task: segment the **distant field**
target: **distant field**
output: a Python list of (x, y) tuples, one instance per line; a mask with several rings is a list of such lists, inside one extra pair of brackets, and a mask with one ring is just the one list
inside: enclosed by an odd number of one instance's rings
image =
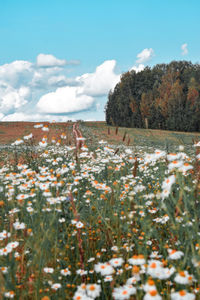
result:
[[(193, 141), (200, 139), (200, 133), (177, 132), (169, 131), (145, 129), (133, 128), (124, 128), (120, 127), (118, 128), (111, 126), (107, 126), (106, 122), (81, 122), (80, 126), (84, 135), (87, 139), (87, 143), (94, 145), (101, 139), (105, 140), (109, 143), (115, 145), (128, 145), (134, 147), (141, 146), (145, 148), (154, 147), (152, 148), (159, 147), (171, 150), (181, 144), (190, 147), (193, 143)], [(34, 128), (35, 122), (0, 122), (0, 145), (10, 144), (18, 138), (21, 138), (25, 135), (32, 133), (36, 142), (40, 141), (44, 135), (48, 135), (48, 139), (50, 139), (54, 136), (58, 140), (62, 132), (68, 135), (71, 135), (72, 122), (60, 123), (41, 122), (44, 124), (48, 125), (50, 129), (48, 134), (39, 130)]]
[(128, 145), (133, 147), (142, 146), (145, 148), (154, 147), (152, 148), (159, 147), (164, 148), (170, 150), (176, 149), (178, 145), (184, 145), (190, 147), (195, 141), (200, 139), (200, 133), (196, 133), (194, 132), (190, 133), (186, 132), (177, 132), (171, 131), (157, 130), (134, 128), (125, 128), (121, 127), (117, 128), (112, 126), (107, 126), (106, 122), (85, 122), (80, 125), (85, 135), (93, 144), (100, 139), (103, 139), (107, 141), (111, 144), (118, 145)]

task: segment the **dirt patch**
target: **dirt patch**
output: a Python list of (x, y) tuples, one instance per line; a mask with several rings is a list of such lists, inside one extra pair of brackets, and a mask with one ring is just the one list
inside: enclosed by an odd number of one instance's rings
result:
[(71, 137), (71, 133), (72, 123), (66, 122), (68, 123), (56, 123), (42, 122), (43, 125), (47, 125), (49, 127), (49, 131), (45, 132), (40, 128), (34, 128), (34, 124), (35, 125), (39, 123), (31, 122), (0, 122), (0, 144), (9, 144), (15, 141), (19, 138), (23, 138), (23, 137), (32, 133), (34, 138), (34, 142), (39, 142), (45, 135), (49, 141), (50, 140), (55, 136), (55, 140), (59, 140), (62, 133), (66, 133), (64, 134), (69, 138)]

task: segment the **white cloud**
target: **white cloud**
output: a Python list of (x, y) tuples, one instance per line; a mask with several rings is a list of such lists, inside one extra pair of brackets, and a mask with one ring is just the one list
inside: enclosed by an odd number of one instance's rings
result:
[(37, 57), (37, 66), (40, 67), (56, 67), (63, 66), (67, 64), (67, 61), (66, 60), (62, 60), (57, 58), (54, 56), (50, 54), (39, 54)]
[(14, 91), (10, 91), (12, 92), (8, 93), (4, 96), (3, 96), (1, 101), (0, 106), (1, 111), (6, 112), (11, 110), (12, 109), (16, 109), (26, 104), (27, 102), (24, 97), (20, 95), (20, 90), (16, 90)]
[(188, 44), (186, 43), (184, 43), (181, 47), (182, 53), (181, 53), (183, 56), (188, 54), (188, 49), (187, 48)]
[(46, 121), (53, 122), (51, 121), (62, 122), (66, 122), (70, 120), (75, 121), (75, 119), (74, 118), (70, 118), (66, 116), (51, 115), (45, 114), (26, 114), (22, 112), (19, 112), (11, 114), (4, 116), (4, 115), (0, 113), (0, 121), (38, 121)]
[(51, 86), (58, 86), (56, 87), (67, 85), (68, 83), (68, 79), (65, 77), (67, 76), (61, 75), (57, 76), (53, 76), (48, 79), (48, 85)]
[(120, 75), (115, 74), (114, 70), (116, 65), (116, 61), (114, 60), (108, 60), (103, 63), (97, 67), (94, 73), (89, 73), (83, 74), (83, 75), (76, 78), (77, 83), (81, 84), (81, 89), (82, 93), (93, 96), (98, 96), (107, 95), (109, 91), (109, 90), (113, 89), (120, 79)]
[(136, 63), (141, 64), (142, 64), (152, 59), (153, 55), (154, 57), (154, 52), (152, 48), (147, 49), (147, 48), (145, 49), (137, 55), (138, 60), (137, 58)]
[[(32, 79), (30, 83), (33, 88), (38, 89), (47, 90), (53, 87), (53, 88), (62, 86), (67, 84), (67, 80), (66, 76), (62, 75), (61, 70), (61, 69), (57, 67), (54, 67), (50, 68), (36, 68), (34, 71)], [(62, 81), (61, 79), (62, 76)]]
[(130, 71), (133, 70), (137, 73), (143, 71), (145, 67), (143, 64), (140, 64), (137, 66), (134, 65), (130, 70)]
[(30, 94), (30, 89), (27, 87), (25, 87), (23, 86), (18, 89), (13, 88), (12, 86), (7, 83), (3, 81), (0, 81), (0, 108), (1, 112), (6, 113), (7, 113), (11, 110), (20, 108), (21, 107), (27, 103), (27, 100)]
[(25, 97), (23, 98), (29, 97), (30, 93), (30, 88), (23, 86), (21, 88), (20, 86), (19, 92), (19, 96), (21, 97)]
[(0, 66), (0, 80), (2, 80), (10, 84), (15, 87), (23, 84), (25, 79), (27, 82), (32, 75), (33, 72), (32, 65), (33, 64), (27, 61), (14, 61), (14, 62)]
[[(81, 76), (75, 77), (68, 77), (68, 69), (62, 67), (66, 64), (77, 64), (78, 61), (68, 61), (58, 59), (52, 55), (39, 54), (37, 58), (37, 63), (32, 63), (28, 61), (19, 60), (6, 64), (0, 66), (0, 119), (9, 120), (41, 120), (45, 118), (52, 119), (52, 114), (65, 114), (79, 112), (88, 110), (93, 112), (102, 111), (96, 104), (97, 99), (95, 100), (94, 96), (104, 96), (108, 94), (109, 90), (114, 88), (117, 83), (120, 79), (120, 75), (115, 73), (116, 60), (109, 60), (105, 61), (95, 69), (93, 73), (86, 73)], [(60, 115), (57, 119), (61, 120), (64, 117)], [(105, 99), (99, 99), (99, 101), (104, 101)]]
[(25, 105), (35, 101), (41, 96), (41, 93), (46, 93), (58, 87), (66, 86), (69, 80), (61, 73), (62, 69), (58, 66), (54, 66), (50, 68), (42, 68), (38, 67), (30, 62), (21, 60), (17, 60), (8, 64), (0, 65), (0, 108), (1, 112), (8, 114), (16, 110), (18, 111), (21, 107)]
[(41, 97), (37, 104), (37, 107), (41, 113), (69, 113), (76, 112), (91, 108), (94, 103), (94, 98), (80, 93), (81, 92), (79, 87), (75, 87), (65, 86), (67, 87), (58, 88), (55, 92), (49, 93), (46, 94)]

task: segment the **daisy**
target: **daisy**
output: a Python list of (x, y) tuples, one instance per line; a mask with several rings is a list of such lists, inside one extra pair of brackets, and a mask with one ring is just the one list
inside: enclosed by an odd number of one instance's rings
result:
[(49, 188), (49, 184), (51, 183), (40, 183), (39, 186), (40, 189), (44, 191), (48, 189)]
[(32, 138), (33, 136), (33, 134), (32, 133), (28, 135), (23, 137), (25, 139), (23, 140), (28, 140)]
[(26, 226), (25, 223), (21, 222), (23, 223), (21, 223), (17, 221), (14, 223), (13, 222), (13, 226), (15, 230), (21, 230), (25, 229)]
[(136, 293), (136, 289), (132, 286), (131, 286), (132, 288), (129, 287), (125, 285), (126, 286), (117, 287), (119, 288), (114, 288), (114, 289), (112, 294), (114, 299), (117, 300), (124, 300), (129, 299), (130, 296)]
[(19, 242), (15, 241), (16, 242), (12, 242), (8, 243), (7, 247), (13, 249), (17, 248), (19, 246)]
[(42, 128), (43, 131), (49, 131), (48, 125), (44, 125)]
[(67, 138), (65, 133), (62, 133), (61, 135), (61, 139), (66, 139)]
[(0, 271), (4, 274), (8, 273), (8, 267), (0, 267)]
[(141, 280), (141, 279), (139, 274), (133, 274), (135, 275), (127, 279), (126, 284), (128, 285), (132, 284), (131, 285), (138, 283), (136, 282)]
[(148, 291), (148, 293), (146, 293), (143, 299), (146, 300), (162, 300), (162, 298), (158, 293), (156, 289), (151, 289), (153, 290)]
[(105, 276), (104, 281), (107, 282), (111, 282), (113, 279), (113, 277), (111, 276)]
[(43, 124), (38, 124), (34, 125), (34, 128), (42, 128), (43, 126)]
[(172, 175), (170, 176), (163, 181), (162, 185), (162, 189), (171, 189), (171, 187), (175, 182), (176, 178), (175, 175)]
[(170, 194), (170, 189), (166, 188), (162, 191), (161, 196), (162, 200), (163, 199), (167, 198)]
[(41, 141), (40, 143), (39, 141), (39, 146), (42, 147), (46, 147), (47, 146), (47, 142), (45, 141)]
[(174, 300), (193, 300), (195, 299), (195, 295), (184, 290), (180, 290), (182, 291), (172, 293), (171, 295), (171, 299)]
[(86, 288), (87, 294), (89, 297), (95, 298), (100, 296), (101, 290), (101, 286), (96, 284), (88, 284)]
[(58, 290), (57, 289), (61, 288), (61, 284), (60, 283), (56, 283), (52, 285), (51, 284), (51, 288), (54, 290)]
[(168, 166), (168, 169), (171, 170), (179, 168), (183, 166), (183, 162), (181, 161), (176, 160), (172, 161)]
[(79, 228), (83, 228), (84, 226), (84, 224), (83, 223), (79, 221), (79, 222), (76, 223), (76, 227)]
[(16, 145), (16, 146), (21, 144), (25, 142), (21, 139), (17, 139), (13, 144), (12, 142), (12, 145)]
[(7, 298), (14, 298), (15, 294), (14, 291), (10, 291), (5, 293), (4, 292), (4, 296)]
[(184, 165), (178, 169), (179, 171), (185, 173), (189, 170), (193, 169), (193, 166), (186, 162), (187, 163), (182, 164)]
[(168, 253), (169, 253), (168, 259), (176, 260), (181, 258), (184, 254), (182, 251), (178, 251), (174, 249), (168, 249)]
[(181, 271), (177, 274), (176, 275), (174, 279), (175, 282), (181, 284), (185, 284), (183, 285), (188, 284), (189, 284), (189, 278), (188, 280), (189, 275), (187, 271)]
[(160, 274), (158, 275), (158, 279), (164, 280), (165, 279), (169, 279), (167, 278), (171, 277), (171, 275), (175, 272), (175, 268), (173, 267), (169, 268), (162, 268)]
[(89, 297), (85, 294), (82, 293), (78, 291), (76, 292), (75, 293), (73, 297), (73, 300), (93, 300), (93, 298)]
[(166, 156), (166, 152), (158, 149), (156, 149), (154, 154), (154, 158), (157, 159), (159, 159)]
[(25, 209), (29, 212), (33, 212), (35, 210), (30, 206), (29, 206)]
[(93, 258), (92, 256), (89, 260), (88, 258), (88, 262), (91, 262), (95, 260), (94, 256)]
[(59, 223), (64, 223), (65, 222), (65, 218), (62, 218), (58, 219)]
[(26, 194), (18, 194), (16, 198), (18, 200), (23, 200), (28, 198), (30, 196)]
[(1, 233), (0, 231), (0, 241), (11, 236), (12, 235), (5, 230), (4, 229)]
[(114, 267), (120, 267), (123, 263), (124, 262), (123, 258), (114, 258), (110, 260), (109, 263)]
[(84, 270), (80, 269), (76, 271), (77, 274), (81, 276), (86, 275), (88, 272)]
[(157, 290), (154, 280), (150, 279), (149, 279), (145, 285), (143, 287), (144, 291), (147, 292), (151, 291), (152, 290)]
[(143, 255), (134, 255), (132, 258), (128, 259), (128, 262), (133, 265), (141, 265), (145, 264), (145, 260)]
[(147, 272), (148, 274), (154, 278), (158, 278), (160, 275), (162, 271), (162, 262), (161, 262), (157, 260), (150, 260), (148, 265)]
[(113, 267), (108, 263), (97, 263), (99, 264), (95, 264), (94, 269), (97, 273), (101, 273), (102, 276), (110, 275), (114, 273), (115, 271)]
[(59, 272), (63, 275), (66, 276), (68, 275), (71, 275), (71, 271), (67, 268), (63, 269)]

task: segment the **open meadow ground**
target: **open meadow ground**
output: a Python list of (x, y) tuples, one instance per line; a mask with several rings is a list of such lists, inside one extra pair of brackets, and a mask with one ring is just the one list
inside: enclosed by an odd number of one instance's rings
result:
[[(134, 128), (123, 128), (121, 127), (117, 128), (113, 126), (107, 126), (106, 122), (100, 121), (98, 122), (81, 122), (81, 128), (84, 128), (84, 132), (87, 136), (87, 141), (92, 145), (97, 144), (99, 140), (104, 139), (110, 144), (115, 145), (128, 145), (134, 147), (158, 147), (173, 148), (179, 145), (191, 146), (196, 141), (200, 139), (200, 133), (181, 132), (157, 130)], [(10, 144), (17, 139), (27, 135), (31, 132), (35, 142), (39, 142), (47, 134), (50, 141), (53, 137), (59, 141), (61, 133), (65, 133), (68, 137), (73, 134), (71, 130), (73, 125), (73, 122), (59, 123), (54, 123), (44, 122), (42, 123), (50, 128), (50, 132), (39, 131), (33, 126), (37, 123), (31, 122), (0, 122), (0, 145)]]
[(92, 300), (128, 299), (135, 300), (157, 300), (166, 299), (179, 300), (200, 299), (200, 134), (152, 130), (108, 127), (105, 122), (49, 123), (40, 124), (24, 122), (0, 123), (0, 145), (1, 149), (0, 166), (0, 299), (30, 299), (55, 300), (59, 299)]

